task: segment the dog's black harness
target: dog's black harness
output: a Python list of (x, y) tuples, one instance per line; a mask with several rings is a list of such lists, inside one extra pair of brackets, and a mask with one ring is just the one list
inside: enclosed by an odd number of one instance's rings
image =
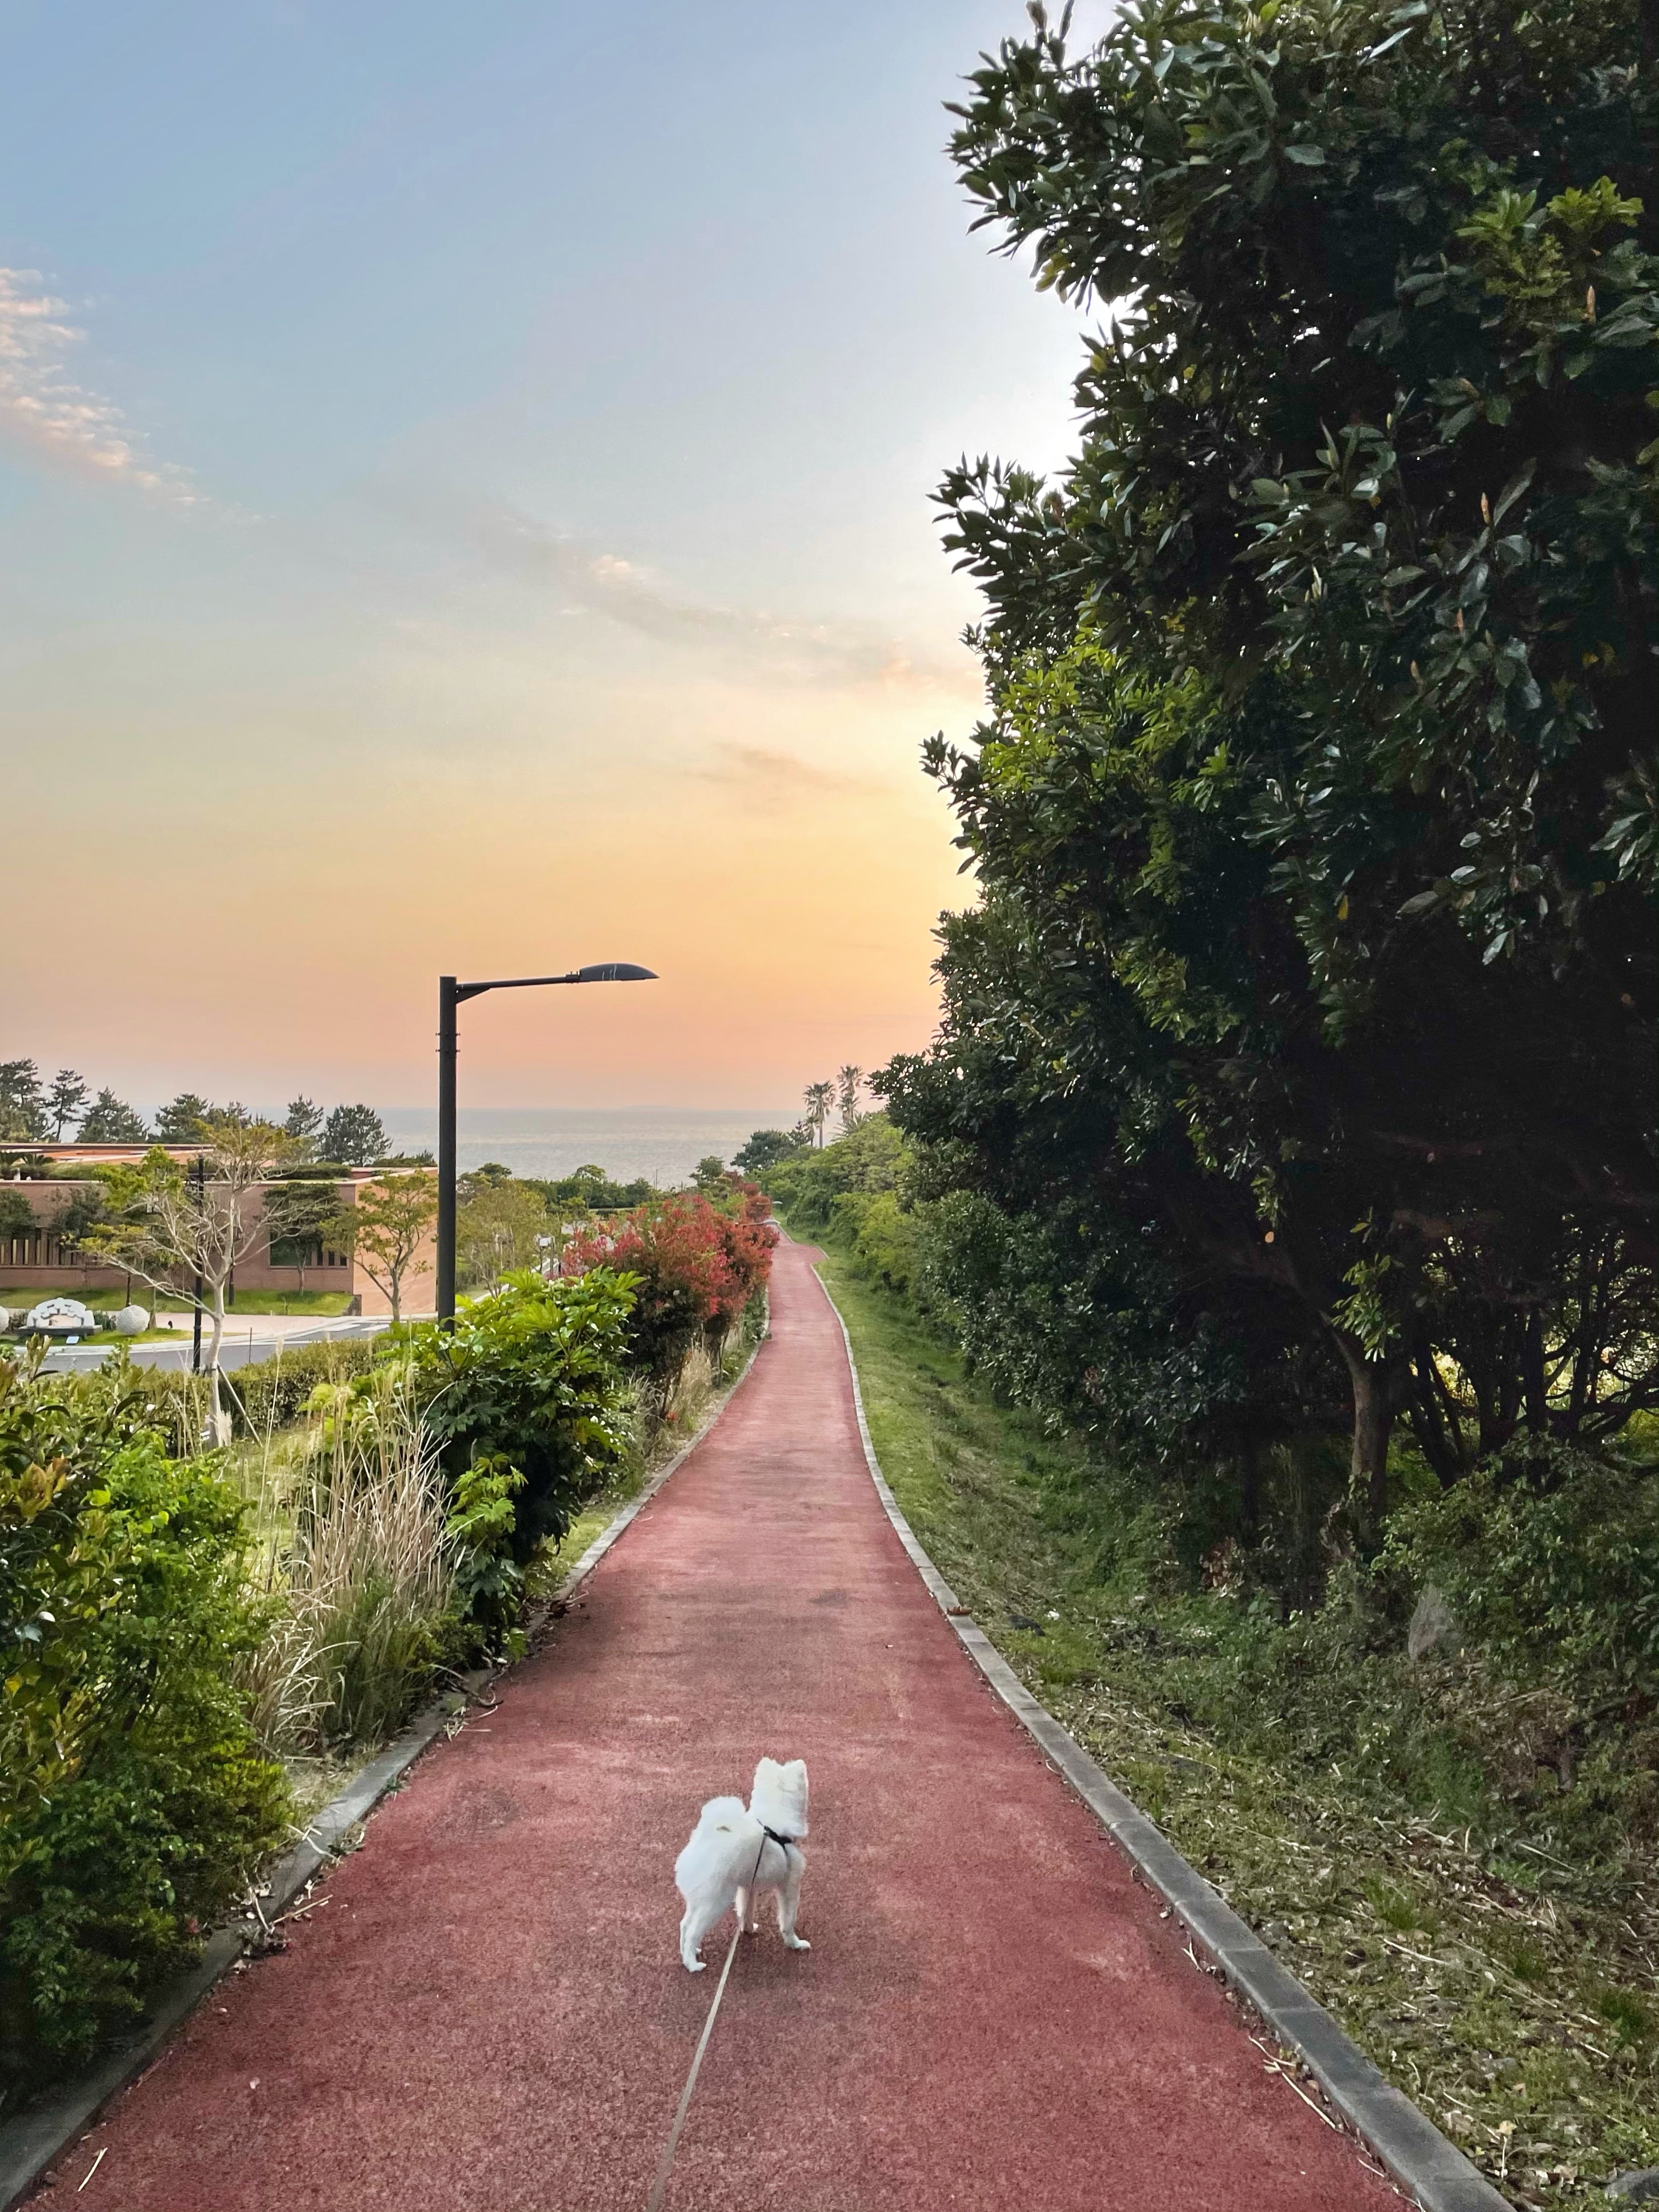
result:
[(798, 1845), (798, 1839), (791, 1836), (781, 1834), (763, 1823), (763, 1835), (783, 1848), (787, 1853), (788, 1848), (793, 1845)]

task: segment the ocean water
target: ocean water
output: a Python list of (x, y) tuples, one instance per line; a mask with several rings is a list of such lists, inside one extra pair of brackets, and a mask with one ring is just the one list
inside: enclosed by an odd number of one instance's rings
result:
[[(712, 1153), (727, 1163), (752, 1132), (762, 1127), (790, 1127), (799, 1116), (799, 1107), (702, 1109), (494, 1109), (461, 1106), (458, 1110), (458, 1163), (463, 1172), (494, 1160), (520, 1176), (556, 1179), (591, 1163), (617, 1182), (643, 1177), (666, 1188), (687, 1182), (698, 1160)], [(434, 1107), (379, 1109), (394, 1150), (436, 1149), (436, 1115)]]

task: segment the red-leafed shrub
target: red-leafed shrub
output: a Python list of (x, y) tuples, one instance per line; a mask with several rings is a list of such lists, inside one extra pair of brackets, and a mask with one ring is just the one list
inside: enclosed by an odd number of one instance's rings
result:
[(700, 1334), (716, 1342), (735, 1326), (751, 1297), (766, 1284), (777, 1233), (766, 1222), (770, 1203), (759, 1190), (744, 1186), (726, 1211), (699, 1192), (680, 1193), (579, 1231), (565, 1248), (561, 1271), (569, 1275), (605, 1265), (638, 1278), (630, 1346), (630, 1363), (660, 1378), (674, 1374)]

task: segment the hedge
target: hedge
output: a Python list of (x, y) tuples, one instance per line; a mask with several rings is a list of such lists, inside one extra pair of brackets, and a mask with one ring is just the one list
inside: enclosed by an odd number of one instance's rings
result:
[(265, 1608), (250, 1601), (243, 1583), (246, 1505), (211, 1463), (181, 1464), (163, 1455), (137, 1401), (62, 1389), (62, 1380), (0, 1360), (0, 2090), (30, 2085), (135, 2021), (155, 1978), (197, 1954), (200, 1929), (220, 1913), (283, 1832), (289, 1799), (282, 1770), (258, 1748), (237, 1677), (265, 1628)]
[[(318, 1383), (344, 1381), (369, 1370), (374, 1361), (376, 1338), (326, 1340), (295, 1347), (271, 1359), (223, 1372), (223, 1399), (235, 1437), (260, 1436), (295, 1422)], [(87, 1378), (82, 1386), (96, 1401), (115, 1389), (118, 1395), (138, 1390), (152, 1425), (163, 1435), (170, 1456), (181, 1459), (201, 1449), (207, 1403), (207, 1378), (182, 1370), (111, 1364), (101, 1375)]]

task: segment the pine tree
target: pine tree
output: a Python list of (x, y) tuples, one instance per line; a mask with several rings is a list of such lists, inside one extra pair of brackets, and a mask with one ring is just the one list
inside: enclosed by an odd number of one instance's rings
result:
[(88, 1097), (88, 1085), (72, 1070), (65, 1068), (59, 1070), (45, 1097), (45, 1111), (51, 1120), (53, 1141), (61, 1141), (64, 1127), (79, 1115)]

